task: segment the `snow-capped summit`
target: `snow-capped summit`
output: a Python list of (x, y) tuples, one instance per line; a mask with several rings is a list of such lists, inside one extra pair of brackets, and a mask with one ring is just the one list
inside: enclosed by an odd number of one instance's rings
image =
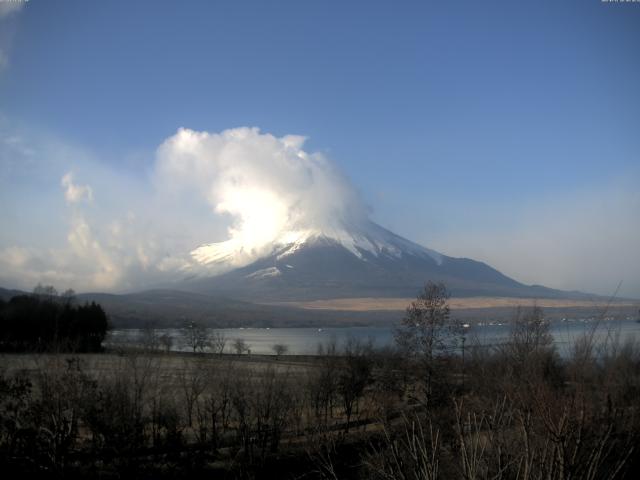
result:
[(236, 267), (243, 266), (262, 257), (277, 253), (277, 259), (281, 260), (307, 246), (319, 243), (334, 244), (342, 247), (363, 261), (369, 256), (377, 257), (384, 256), (400, 259), (403, 255), (428, 256), (440, 265), (443, 257), (440, 253), (411, 242), (396, 235), (372, 222), (368, 221), (363, 226), (354, 228), (332, 228), (293, 230), (285, 231), (271, 243), (257, 248), (249, 249), (235, 238), (222, 242), (202, 245), (191, 252), (191, 256), (198, 264), (212, 267), (214, 271), (226, 267)]
[(237, 239), (203, 245), (195, 249), (191, 254), (199, 272), (187, 281), (188, 288), (200, 292), (223, 292), (237, 297), (273, 301), (308, 299), (381, 296), (385, 297), (414, 296), (427, 280), (444, 282), (455, 295), (529, 296), (554, 296), (555, 291), (541, 287), (525, 286), (483, 263), (468, 259), (449, 257), (405, 239), (370, 221), (354, 226), (344, 226), (287, 230), (281, 233), (272, 241), (258, 247), (249, 248)]

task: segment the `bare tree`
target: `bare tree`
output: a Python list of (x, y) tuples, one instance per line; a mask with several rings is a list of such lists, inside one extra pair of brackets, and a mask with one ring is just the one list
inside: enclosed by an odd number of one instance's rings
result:
[(330, 419), (333, 415), (333, 409), (337, 394), (338, 382), (336, 372), (339, 366), (340, 360), (337, 349), (337, 339), (333, 337), (324, 345), (319, 343), (317, 353), (317, 366), (309, 372), (307, 379), (306, 392), (313, 411), (315, 415), (316, 426), (326, 428)]
[(249, 351), (249, 349), (244, 339), (240, 338), (236, 338), (233, 342), (233, 349), (235, 350), (236, 354), (240, 355), (244, 353)]
[(371, 378), (372, 363), (371, 352), (372, 348), (371, 344), (365, 344), (354, 338), (349, 338), (345, 347), (343, 361), (338, 374), (338, 391), (340, 395), (346, 418), (345, 432), (349, 431), (351, 421), (354, 411), (358, 409), (358, 405), (359, 399), (363, 396), (365, 388), (370, 382)]
[(408, 355), (417, 359), (421, 365), (425, 391), (427, 398), (431, 396), (435, 371), (436, 360), (451, 352), (456, 346), (457, 340), (461, 333), (459, 324), (451, 320), (448, 302), (450, 295), (443, 283), (434, 283), (429, 281), (417, 297), (409, 306), (400, 326), (395, 333), (395, 341)]
[(139, 333), (137, 340), (142, 349), (146, 351), (152, 352), (156, 352), (160, 347), (160, 337), (158, 331), (152, 323), (146, 323)]
[(288, 352), (289, 347), (285, 344), (274, 344), (272, 348), (272, 349), (276, 355), (276, 359), (279, 359), (280, 356), (283, 355)]
[(191, 428), (193, 424), (193, 414), (195, 405), (205, 390), (207, 381), (207, 373), (206, 366), (201, 360), (189, 361), (185, 359), (183, 363), (183, 367), (179, 375), (179, 381), (183, 395), (185, 411), (188, 425)]
[(514, 350), (514, 354), (520, 359), (525, 358), (533, 354), (549, 348), (553, 343), (553, 338), (550, 332), (550, 323), (544, 316), (542, 308), (535, 305), (529, 309), (517, 308), (510, 335), (510, 343)]
[(64, 306), (71, 306), (75, 304), (76, 302), (76, 294), (74, 290), (72, 289), (67, 289), (60, 295), (60, 299)]
[(196, 433), (199, 442), (204, 443), (208, 441), (214, 450), (218, 448), (219, 442), (225, 431), (230, 428), (229, 423), (231, 412), (231, 389), (233, 382), (237, 377), (237, 372), (232, 363), (228, 361), (223, 368), (218, 369), (215, 363), (210, 365), (207, 374), (207, 379), (206, 381), (208, 388), (195, 405), (196, 407), (198, 426)]
[(210, 345), (210, 338), (206, 327), (194, 321), (187, 322), (182, 332), (185, 343), (188, 346), (193, 350), (193, 353), (200, 352), (204, 352)]
[(518, 307), (513, 321), (509, 341), (503, 346), (510, 360), (509, 364), (512, 376), (516, 379), (526, 379), (531, 380), (532, 376), (544, 375), (550, 380), (559, 375), (559, 361), (556, 357), (556, 351), (550, 331), (550, 322), (544, 317), (543, 310), (535, 304), (532, 308), (525, 309)]
[(173, 344), (173, 339), (169, 333), (163, 333), (159, 338), (159, 342), (162, 347), (166, 353), (169, 353)]
[(226, 346), (227, 340), (223, 333), (217, 331), (210, 334), (210, 346), (213, 353), (220, 355), (223, 353)]
[(39, 283), (35, 288), (34, 286), (33, 294), (43, 300), (48, 301), (55, 301), (58, 297), (58, 291), (53, 286), (49, 285), (44, 286)]

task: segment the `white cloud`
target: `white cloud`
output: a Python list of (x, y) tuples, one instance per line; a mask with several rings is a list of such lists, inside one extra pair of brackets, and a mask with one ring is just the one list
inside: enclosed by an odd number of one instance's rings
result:
[[(70, 287), (80, 291), (93, 290), (128, 290), (158, 283), (162, 272), (155, 265), (174, 255), (170, 252), (188, 250), (193, 244), (193, 238), (172, 231), (186, 232), (185, 223), (192, 224), (195, 236), (200, 231), (198, 222), (187, 212), (178, 213), (177, 208), (155, 199), (147, 182), (107, 167), (87, 152), (54, 138), (11, 126), (8, 121), (0, 117), (0, 202), (8, 208), (0, 209), (0, 224), (5, 226), (0, 232), (0, 285), (29, 289), (39, 282), (54, 284), (62, 289)], [(75, 177), (90, 180), (91, 185), (77, 181)]]
[(3, 0), (5, 1), (0, 1), (0, 20), (12, 14), (19, 12), (25, 5), (28, 1), (9, 1)]
[(176, 191), (191, 191), (207, 200), (215, 213), (230, 216), (233, 222), (228, 230), (230, 241), (250, 256), (261, 254), (261, 249), (288, 231), (312, 229), (319, 230), (335, 228), (342, 223), (354, 223), (366, 218), (367, 212), (359, 196), (353, 187), (326, 158), (317, 153), (308, 153), (303, 148), (305, 137), (290, 135), (279, 138), (269, 134), (263, 134), (256, 128), (237, 128), (213, 134), (182, 129), (164, 142), (158, 150), (156, 181), (161, 189)]
[(15, 33), (15, 26), (11, 20), (15, 15), (23, 9), (27, 2), (25, 1), (12, 1), (0, 0), (0, 73), (9, 66), (9, 53), (11, 49), (12, 40)]
[[(120, 172), (106, 166), (88, 152), (61, 141), (8, 127), (0, 115), (0, 203), (6, 206), (0, 213), (0, 286), (30, 288), (39, 282), (54, 284), (60, 289), (125, 291), (159, 285), (186, 276), (184, 268), (192, 265), (189, 253), (201, 244), (231, 239), (230, 247), (247, 247), (247, 259), (259, 254), (263, 246), (284, 231), (309, 228), (330, 229), (337, 222), (351, 222), (366, 219), (368, 212), (355, 189), (324, 156), (304, 151), (304, 136), (277, 137), (252, 128), (241, 128), (212, 133), (181, 129), (161, 144), (155, 155), (149, 154), (149, 176)], [(627, 180), (588, 190), (557, 195), (528, 208), (513, 205), (508, 211), (518, 212), (507, 227), (503, 218), (489, 226), (471, 230), (467, 220), (455, 231), (432, 232), (417, 240), (446, 254), (482, 260), (522, 282), (608, 294), (623, 280), (622, 295), (640, 297), (640, 197), (635, 174)], [(487, 206), (480, 202), (467, 208), (477, 213)], [(407, 218), (409, 211), (398, 212), (398, 218)]]
[(90, 202), (93, 200), (93, 193), (92, 188), (88, 185), (78, 185), (73, 183), (73, 172), (68, 172), (61, 178), (61, 184), (65, 191), (65, 198), (67, 202), (71, 204), (80, 202), (83, 200)]
[[(16, 206), (19, 202), (25, 214), (17, 224), (11, 211), (0, 212), (0, 220), (11, 226), (0, 237), (0, 283), (29, 289), (38, 282), (54, 283), (61, 288), (73, 287), (77, 290), (126, 290), (146, 287), (180, 279), (193, 264), (190, 252), (203, 243), (229, 238), (246, 249), (247, 258), (257, 255), (262, 247), (276, 236), (289, 229), (326, 228), (340, 221), (356, 221), (366, 215), (362, 202), (352, 186), (323, 156), (303, 151), (304, 137), (292, 136), (275, 137), (253, 128), (240, 128), (217, 133), (197, 132), (181, 128), (158, 148), (150, 177), (132, 178), (106, 167), (88, 153), (62, 142), (10, 128), (0, 123), (0, 174), (1, 198)], [(61, 178), (62, 191), (48, 188), (51, 176)], [(68, 208), (55, 209), (62, 198)], [(44, 230), (48, 234), (34, 236), (32, 232)], [(49, 212), (56, 212), (60, 219), (57, 223)]]
[(18, 247), (9, 247), (0, 251), (0, 262), (6, 266), (13, 268), (21, 268), (25, 267), (32, 255), (26, 248)]

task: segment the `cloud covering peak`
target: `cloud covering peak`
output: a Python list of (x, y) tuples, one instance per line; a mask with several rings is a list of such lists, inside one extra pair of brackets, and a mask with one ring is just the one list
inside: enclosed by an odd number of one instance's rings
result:
[[(368, 221), (368, 210), (356, 189), (325, 156), (305, 150), (305, 137), (290, 135), (278, 137), (253, 128), (236, 128), (216, 133), (179, 129), (147, 155), (141, 168), (130, 169), (57, 138), (14, 127), (0, 116), (0, 202), (7, 207), (0, 210), (0, 287), (31, 289), (36, 283), (54, 284), (58, 289), (95, 290), (120, 292), (167, 286), (194, 273), (220, 268), (218, 260), (238, 259), (234, 267), (267, 253), (274, 240), (293, 241), (311, 232), (330, 234)], [(559, 288), (609, 293), (623, 279), (622, 295), (638, 297), (638, 244), (640, 240), (639, 201), (634, 172), (627, 180), (581, 191), (571, 190), (531, 205), (529, 209), (515, 205), (518, 222), (492, 221), (487, 203), (467, 204), (459, 226), (446, 231), (442, 226), (435, 228), (428, 214), (398, 205), (392, 212), (400, 234), (417, 229), (411, 237), (448, 255), (469, 257), (485, 261), (518, 280)]]
[[(254, 128), (241, 127), (216, 133), (202, 132), (182, 128), (161, 143), (154, 156), (149, 175), (136, 178), (104, 164), (82, 152), (8, 130), (0, 133), (6, 137), (0, 145), (0, 156), (7, 167), (1, 180), (6, 198), (14, 202), (23, 197), (33, 182), (44, 186), (38, 193), (48, 205), (58, 205), (59, 217), (47, 217), (48, 240), (44, 243), (16, 225), (0, 237), (0, 285), (29, 288), (38, 283), (52, 283), (63, 289), (123, 291), (170, 284), (200, 269), (198, 259), (190, 253), (205, 243), (221, 241), (237, 261), (247, 263), (264, 253), (274, 240), (293, 230), (325, 230), (366, 220), (367, 211), (357, 191), (329, 160), (319, 153), (310, 153), (304, 150), (305, 137), (294, 135), (277, 137)], [(15, 138), (30, 148), (15, 149)], [(212, 272), (210, 264), (205, 271)]]
[(287, 231), (298, 230), (328, 230), (360, 222), (367, 218), (367, 211), (359, 195), (350, 183), (322, 154), (303, 151), (305, 137), (292, 135), (278, 137), (261, 132), (256, 128), (236, 128), (217, 133), (198, 132), (183, 128), (163, 143), (157, 151), (156, 180), (160, 189), (174, 192), (189, 191), (204, 197), (215, 213), (229, 216), (232, 222), (228, 230), (230, 240), (249, 253), (257, 253)]

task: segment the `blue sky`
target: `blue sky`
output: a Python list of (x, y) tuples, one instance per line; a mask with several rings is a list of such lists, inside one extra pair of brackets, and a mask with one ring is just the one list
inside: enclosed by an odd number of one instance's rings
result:
[[(305, 151), (322, 152), (349, 177), (371, 209), (373, 219), (402, 235), (448, 254), (482, 259), (521, 281), (610, 294), (623, 279), (622, 293), (640, 297), (640, 219), (640, 4), (611, 4), (593, 0), (570, 1), (346, 2), (318, 1), (104, 2), (31, 0), (10, 12), (0, 13), (0, 131), (5, 140), (0, 201), (9, 206), (0, 218), (9, 228), (0, 233), (0, 248), (42, 248), (42, 234), (62, 245), (69, 240), (69, 223), (81, 215), (66, 203), (60, 187), (61, 176), (71, 170), (78, 183), (90, 185), (94, 194), (83, 220), (105, 223), (121, 209), (116, 198), (103, 207), (101, 191), (150, 191), (157, 148), (181, 127), (210, 132), (251, 125), (279, 137), (290, 134), (308, 136)], [(33, 170), (25, 170), (15, 146), (32, 154)], [(223, 238), (226, 226), (212, 226), (200, 234)], [(55, 213), (42, 213), (41, 204), (54, 206)], [(107, 180), (112, 175), (120, 187), (110, 189)], [(192, 205), (204, 215), (207, 205)]]

